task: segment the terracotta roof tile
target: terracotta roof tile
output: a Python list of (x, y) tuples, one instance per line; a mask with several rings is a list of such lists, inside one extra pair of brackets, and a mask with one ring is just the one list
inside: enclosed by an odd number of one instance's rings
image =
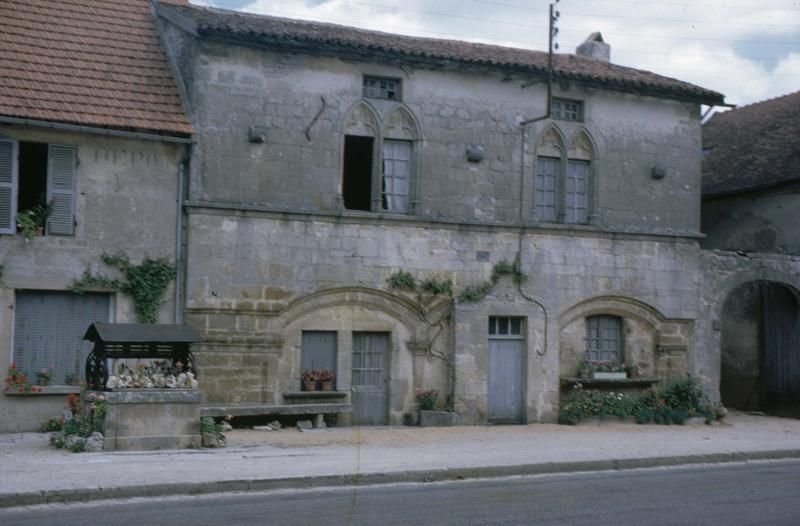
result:
[(703, 162), (703, 194), (708, 195), (742, 191), (800, 180), (800, 91), (714, 115), (703, 127), (703, 145), (706, 153)]
[[(148, 0), (1, 0), (0, 6), (0, 70), (0, 115), (75, 124), (170, 134), (188, 135), (193, 131), (186, 117), (179, 94), (156, 30)], [(166, 4), (186, 6), (186, 0), (161, 0)]]
[[(366, 30), (344, 26), (193, 6), (171, 8), (193, 20), (197, 25), (200, 35), (230, 37), (256, 43), (269, 43), (295, 47), (326, 46), (365, 53), (385, 53), (433, 61), (471, 63), (544, 74), (547, 68), (548, 55), (544, 52), (451, 40), (413, 37)], [(695, 85), (641, 70), (620, 66), (597, 60), (570, 54), (556, 54), (556, 72), (561, 78), (572, 79), (626, 91), (635, 91), (662, 97), (670, 97), (708, 103), (720, 103), (725, 98), (721, 94)]]

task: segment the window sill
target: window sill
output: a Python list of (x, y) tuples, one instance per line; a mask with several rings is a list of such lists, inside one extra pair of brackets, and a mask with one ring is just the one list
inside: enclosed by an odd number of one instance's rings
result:
[(569, 386), (579, 383), (585, 386), (609, 386), (630, 387), (649, 386), (658, 383), (660, 379), (653, 377), (639, 377), (619, 379), (606, 379), (590, 378), (568, 377), (562, 377), (560, 380), (562, 386)]
[[(40, 386), (41, 392), (33, 392), (21, 393), (16, 389), (12, 389), (3, 393), (7, 396), (17, 396), (21, 397), (36, 396), (54, 396), (80, 393), (82, 387), (76, 386)], [(30, 386), (33, 387), (40, 387), (38, 386)]]

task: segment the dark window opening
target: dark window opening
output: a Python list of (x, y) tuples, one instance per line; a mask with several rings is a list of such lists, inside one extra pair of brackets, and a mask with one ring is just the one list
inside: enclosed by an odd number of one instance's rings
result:
[(343, 183), (343, 195), (345, 209), (370, 211), (371, 207), (372, 191), (371, 192), (373, 161), (373, 147), (374, 139), (370, 137), (345, 136)]
[(19, 142), (18, 186), (17, 213), (22, 212), (38, 206), (45, 207), (47, 198), (48, 145), (45, 143)]

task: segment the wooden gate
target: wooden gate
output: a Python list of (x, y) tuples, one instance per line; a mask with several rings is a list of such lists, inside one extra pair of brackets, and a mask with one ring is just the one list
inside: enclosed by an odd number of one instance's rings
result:
[(499, 424), (515, 424), (523, 422), (524, 370), (524, 351), (525, 343), (521, 328), (522, 324), (520, 318), (504, 318), (494, 317), (490, 319), (488, 365), (488, 422)]
[(800, 417), (800, 311), (797, 300), (792, 291), (785, 286), (774, 283), (762, 283), (760, 287), (761, 327), (761, 404), (764, 411), (774, 415)]
[(353, 414), (354, 425), (383, 425), (387, 423), (386, 359), (389, 337), (388, 333), (376, 333), (358, 332), (353, 334), (352, 392)]

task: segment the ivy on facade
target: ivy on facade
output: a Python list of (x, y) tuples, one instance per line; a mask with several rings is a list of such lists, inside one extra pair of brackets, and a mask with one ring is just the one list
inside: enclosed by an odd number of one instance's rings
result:
[(150, 259), (145, 257), (140, 264), (133, 264), (128, 256), (123, 254), (113, 255), (103, 254), (100, 259), (108, 266), (118, 270), (124, 275), (123, 279), (111, 278), (103, 274), (93, 274), (87, 267), (80, 280), (75, 281), (72, 287), (75, 292), (81, 293), (90, 288), (98, 288), (109, 289), (129, 294), (133, 299), (137, 317), (140, 323), (157, 323), (158, 311), (165, 291), (175, 277), (176, 266), (165, 258)]

